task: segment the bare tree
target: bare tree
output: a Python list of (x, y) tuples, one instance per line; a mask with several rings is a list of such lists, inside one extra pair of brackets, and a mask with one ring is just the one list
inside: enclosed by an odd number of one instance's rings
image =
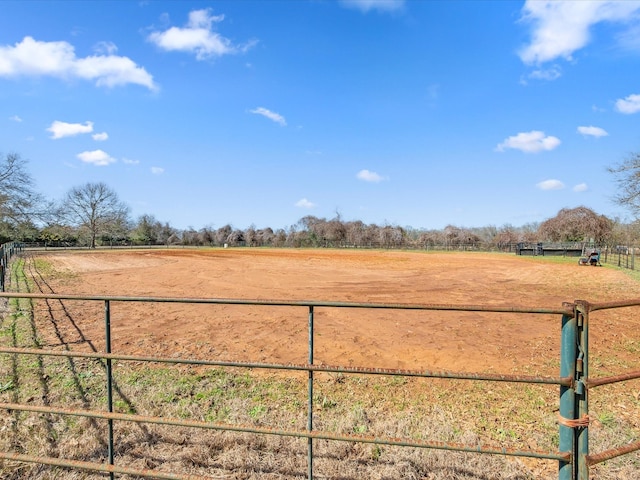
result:
[(216, 245), (220, 246), (224, 245), (227, 241), (227, 237), (230, 235), (233, 230), (230, 224), (221, 227), (216, 230), (215, 235), (215, 241)]
[(565, 208), (560, 210), (556, 216), (545, 221), (540, 226), (538, 232), (540, 237), (552, 241), (577, 242), (592, 240), (597, 243), (602, 243), (606, 241), (613, 228), (613, 221), (603, 215), (599, 215), (587, 207), (582, 206), (573, 209)]
[(244, 233), (242, 230), (236, 229), (235, 228), (228, 236), (225, 242), (232, 246), (240, 246), (244, 244), (245, 240)]
[(27, 161), (14, 152), (7, 155), (0, 154), (0, 235), (6, 239), (15, 236), (27, 236), (36, 229), (35, 220), (46, 220), (47, 216), (53, 209), (49, 206), (45, 206), (43, 197), (35, 191), (33, 181), (26, 167)]
[(251, 247), (259, 246), (258, 245), (258, 238), (256, 230), (254, 225), (251, 225), (245, 230), (244, 235), (244, 239), (246, 243), (246, 246)]
[(106, 233), (115, 225), (121, 224), (127, 221), (129, 210), (128, 206), (119, 200), (118, 195), (103, 182), (97, 183), (88, 183), (82, 186), (72, 188), (67, 194), (63, 202), (63, 208), (67, 217), (76, 225), (87, 230), (90, 237), (90, 248), (96, 248), (96, 239), (101, 233)]
[(627, 159), (607, 170), (616, 177), (616, 182), (619, 188), (614, 200), (620, 205), (628, 208), (636, 215), (640, 215), (640, 153), (636, 153), (630, 155)]

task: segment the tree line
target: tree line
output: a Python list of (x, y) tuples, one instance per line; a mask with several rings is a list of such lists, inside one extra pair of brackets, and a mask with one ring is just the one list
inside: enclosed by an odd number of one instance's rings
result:
[[(147, 213), (132, 220), (129, 207), (120, 200), (116, 192), (103, 182), (89, 183), (71, 188), (60, 202), (49, 201), (36, 191), (25, 160), (17, 153), (0, 156), (0, 241), (40, 242), (53, 246), (85, 246), (89, 247), (123, 245), (184, 245), (188, 246), (307, 247), (430, 248), (477, 248), (506, 250), (519, 243), (560, 242), (588, 242), (603, 245), (622, 245), (639, 244), (640, 226), (638, 222), (626, 223), (599, 214), (585, 206), (561, 209), (557, 215), (540, 223), (532, 223), (517, 227), (510, 225), (467, 228), (449, 225), (439, 231), (392, 225), (366, 224), (358, 220), (343, 220), (339, 214), (330, 219), (307, 215), (290, 227), (276, 229), (251, 227), (238, 229), (229, 224), (216, 228), (209, 226), (179, 230)], [(640, 156), (636, 155), (610, 170), (617, 178), (621, 193), (617, 202), (640, 213)]]

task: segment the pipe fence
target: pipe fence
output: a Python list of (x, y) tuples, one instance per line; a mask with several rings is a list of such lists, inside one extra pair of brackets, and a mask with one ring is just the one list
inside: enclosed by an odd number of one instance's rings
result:
[[(52, 405), (36, 405), (31, 402), (0, 402), (0, 410), (97, 419), (107, 423), (107, 451), (105, 464), (74, 459), (36, 456), (16, 451), (0, 451), (0, 459), (107, 473), (113, 479), (117, 475), (129, 475), (153, 479), (192, 480), (205, 478), (200, 476), (146, 469), (137, 469), (115, 463), (114, 448), (117, 441), (114, 435), (114, 422), (127, 422), (245, 433), (256, 435), (272, 435), (307, 439), (307, 478), (314, 479), (314, 442), (320, 440), (435, 449), (482, 454), (492, 454), (552, 460), (558, 462), (558, 479), (563, 480), (588, 480), (590, 466), (639, 449), (640, 441), (596, 454), (589, 453), (589, 414), (588, 391), (599, 386), (640, 378), (640, 370), (601, 378), (589, 378), (589, 313), (599, 310), (640, 306), (640, 299), (611, 303), (594, 304), (579, 300), (556, 309), (535, 309), (512, 306), (434, 305), (327, 302), (226, 299), (108, 296), (91, 296), (4, 292), (0, 296), (5, 299), (54, 300), (69, 302), (97, 302), (104, 306), (104, 353), (35, 348), (1, 347), (0, 355), (79, 358), (101, 360), (106, 366), (106, 404), (102, 410), (78, 409)], [(476, 380), (522, 384), (557, 385), (559, 390), (559, 446), (557, 451), (524, 450), (418, 439), (339, 433), (318, 429), (314, 423), (314, 378), (318, 372), (329, 373), (379, 375), (443, 379), (454, 381)], [(558, 332), (561, 337), (559, 376), (543, 376), (357, 367), (317, 364), (314, 360), (314, 342), (317, 336), (316, 318), (318, 310), (325, 309), (373, 309), (394, 312), (404, 310), (444, 312), (470, 312), (507, 313), (517, 315), (558, 315)], [(118, 354), (112, 351), (112, 308), (116, 305), (125, 309), (127, 304), (140, 302), (153, 305), (166, 303), (275, 307), (300, 307), (306, 311), (306, 325), (308, 332), (308, 362), (303, 364), (261, 363)], [(306, 372), (307, 401), (307, 424), (304, 430), (281, 430), (259, 426), (114, 412), (114, 362), (160, 363), (209, 366), (213, 367)]]
[(12, 257), (22, 252), (24, 248), (24, 244), (20, 242), (10, 242), (0, 245), (0, 291), (5, 292), (5, 283), (8, 270), (9, 263)]

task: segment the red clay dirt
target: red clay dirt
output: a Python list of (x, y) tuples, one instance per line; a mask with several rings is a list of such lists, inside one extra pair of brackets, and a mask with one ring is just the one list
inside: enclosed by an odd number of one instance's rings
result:
[[(563, 303), (581, 299), (597, 302), (639, 297), (639, 284), (619, 270), (550, 262), (547, 258), (481, 253), (434, 253), (401, 251), (246, 249), (182, 249), (43, 253), (59, 273), (39, 282), (40, 291), (65, 294), (265, 300), (353, 302), (397, 304), (440, 304), (525, 307), (560, 309)], [(561, 316), (557, 314), (533, 314), (466, 312), (441, 312), (315, 307), (315, 363), (388, 368), (459, 371), (521, 372), (557, 375)], [(111, 303), (113, 353), (273, 363), (306, 363), (308, 359), (308, 311), (307, 307), (267, 307), (232, 305), (194, 305), (174, 303), (115, 302)], [(54, 305), (57, 319), (46, 335), (51, 345), (63, 343), (74, 349), (94, 348), (104, 352), (104, 302), (64, 301), (64, 309)], [(637, 338), (638, 322), (621, 310), (595, 313), (591, 326), (592, 349)], [(629, 353), (629, 361), (637, 361), (637, 355)]]

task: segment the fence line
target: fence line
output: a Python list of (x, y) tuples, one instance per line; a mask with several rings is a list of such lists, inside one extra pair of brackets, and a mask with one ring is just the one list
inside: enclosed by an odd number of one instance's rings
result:
[[(590, 466), (640, 448), (640, 441), (590, 456), (588, 440), (589, 422), (588, 390), (597, 386), (640, 378), (640, 372), (630, 372), (597, 379), (589, 379), (588, 325), (590, 312), (599, 310), (640, 305), (640, 299), (596, 304), (580, 300), (556, 309), (539, 309), (514, 306), (433, 305), (356, 303), (344, 302), (318, 302), (267, 300), (222, 299), (92, 296), (3, 292), (0, 298), (59, 300), (104, 303), (105, 353), (0, 347), (0, 354), (34, 356), (82, 357), (104, 360), (106, 367), (107, 411), (82, 410), (46, 405), (40, 406), (24, 403), (0, 403), (0, 409), (101, 419), (108, 421), (108, 463), (81, 462), (77, 460), (26, 455), (15, 452), (0, 452), (0, 458), (108, 473), (113, 478), (116, 473), (157, 479), (190, 480), (203, 477), (152, 470), (138, 470), (115, 464), (113, 422), (145, 423), (257, 434), (306, 438), (308, 454), (308, 479), (314, 479), (314, 439), (448, 450), (484, 454), (496, 454), (553, 460), (559, 462), (559, 480), (588, 480)], [(515, 450), (504, 447), (483, 446), (404, 438), (378, 437), (350, 434), (337, 434), (316, 429), (313, 423), (313, 391), (316, 372), (424, 377), (452, 380), (476, 380), (559, 385), (559, 451)], [(553, 377), (454, 372), (433, 372), (410, 369), (386, 369), (314, 364), (315, 316), (319, 308), (403, 310), (481, 312), (525, 314), (551, 314), (560, 316), (561, 351), (559, 376)], [(155, 303), (186, 303), (201, 304), (306, 307), (308, 314), (308, 363), (299, 365), (217, 361), (117, 354), (110, 350), (112, 304), (125, 304), (133, 302)], [(150, 362), (280, 370), (307, 371), (308, 378), (307, 430), (278, 430), (247, 425), (210, 422), (113, 412), (113, 360), (143, 362)]]
[(8, 270), (9, 263), (13, 256), (18, 254), (22, 252), (24, 248), (24, 244), (20, 242), (11, 242), (0, 245), (0, 291), (3, 292), (5, 291), (5, 283)]

